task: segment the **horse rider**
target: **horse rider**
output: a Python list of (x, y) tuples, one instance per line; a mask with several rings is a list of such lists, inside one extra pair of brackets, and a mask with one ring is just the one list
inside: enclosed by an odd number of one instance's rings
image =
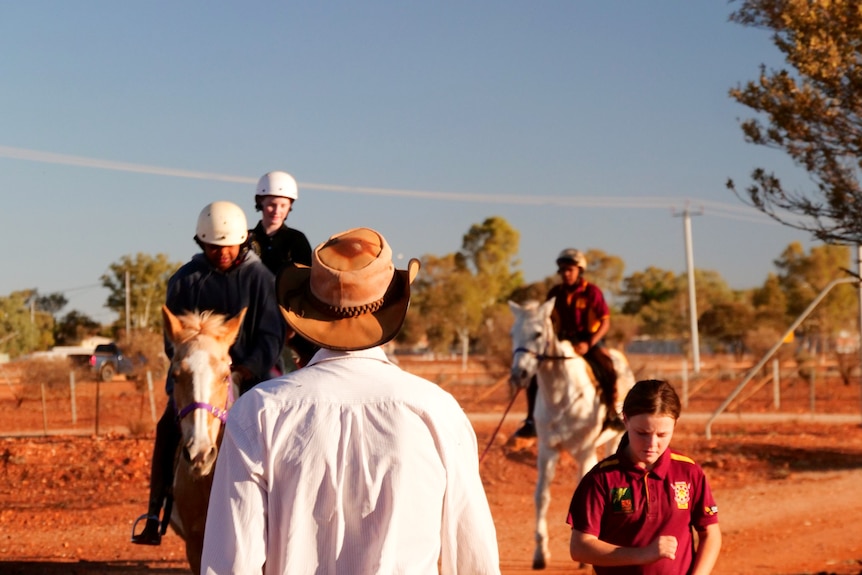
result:
[[(298, 185), (293, 176), (285, 171), (271, 171), (260, 177), (255, 190), (255, 209), (261, 213), (261, 220), (249, 233), (251, 245), (266, 267), (277, 277), (282, 269), (292, 264), (311, 265), (311, 246), (303, 232), (287, 226), (287, 218), (298, 198)], [(290, 371), (307, 363), (318, 348), (291, 330), (289, 334), (283, 365), (284, 371)]]
[[(600, 287), (583, 279), (583, 273), (587, 266), (586, 256), (578, 249), (568, 248), (561, 251), (556, 260), (558, 271), (562, 281), (549, 290), (547, 299), (556, 299), (552, 318), (557, 339), (570, 341), (576, 353), (582, 356), (590, 366), (600, 386), (602, 399), (606, 407), (606, 417), (603, 428), (625, 429), (616, 410), (616, 371), (603, 339), (610, 327), (610, 312)], [(533, 420), (533, 412), (538, 385), (534, 375), (527, 389), (528, 413), (521, 427), (514, 434), (518, 437), (535, 437), (535, 428)]]
[[(276, 363), (285, 340), (286, 325), (280, 313), (275, 292), (275, 277), (249, 247), (247, 221), (242, 208), (230, 202), (216, 201), (204, 207), (199, 216), (194, 239), (203, 252), (196, 254), (168, 280), (166, 305), (174, 314), (207, 310), (233, 317), (243, 309), (247, 310), (240, 332), (230, 349), (232, 381), (242, 393), (269, 377), (270, 371)], [(172, 395), (174, 383), (169, 369), (166, 381), (167, 405), (164, 413), (157, 425), (151, 472), (149, 501), (145, 529), (139, 534), (132, 534), (132, 544), (159, 545), (170, 519), (170, 489), (173, 483), (173, 463), (180, 436), (177, 414)], [(173, 345), (165, 337), (165, 352), (170, 361), (173, 356)], [(159, 517), (164, 505), (164, 517)]]

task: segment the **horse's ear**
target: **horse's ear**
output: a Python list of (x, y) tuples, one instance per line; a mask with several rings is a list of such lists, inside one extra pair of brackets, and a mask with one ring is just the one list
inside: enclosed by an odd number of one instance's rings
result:
[(232, 344), (236, 339), (240, 331), (242, 324), (248, 308), (245, 307), (233, 317), (225, 321), (224, 325), (227, 331), (227, 338)]
[(515, 313), (522, 308), (519, 304), (512, 300), (508, 300), (508, 305), (511, 311)]
[(176, 341), (176, 338), (183, 328), (180, 321), (170, 310), (166, 305), (162, 305), (163, 325), (164, 332), (168, 339), (172, 342)]

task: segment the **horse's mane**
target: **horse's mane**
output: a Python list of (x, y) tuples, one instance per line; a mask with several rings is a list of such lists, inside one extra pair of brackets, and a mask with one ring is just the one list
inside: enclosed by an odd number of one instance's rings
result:
[(182, 330), (177, 335), (178, 342), (185, 342), (199, 335), (214, 337), (219, 338), (225, 334), (226, 330), (224, 324), (226, 319), (225, 315), (215, 313), (211, 310), (207, 310), (200, 312), (196, 311), (192, 312), (187, 312), (177, 316), (182, 326)]

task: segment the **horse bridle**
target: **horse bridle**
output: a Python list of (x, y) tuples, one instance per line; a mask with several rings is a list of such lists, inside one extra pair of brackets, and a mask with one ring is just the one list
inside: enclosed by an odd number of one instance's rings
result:
[(224, 424), (227, 420), (228, 410), (227, 406), (231, 405), (234, 401), (233, 392), (233, 386), (231, 382), (230, 375), (224, 377), (228, 385), (228, 399), (227, 397), (225, 408), (220, 408), (209, 403), (203, 402), (193, 402), (185, 406), (178, 412), (176, 420), (178, 423), (186, 416), (196, 410), (201, 409), (206, 411), (218, 419)]
[(575, 356), (555, 355), (550, 355), (531, 350), (523, 347), (517, 347), (513, 352), (513, 356), (519, 353), (524, 353), (534, 355), (539, 362), (547, 360), (564, 360), (575, 359)]
[[(551, 355), (532, 350), (524, 347), (519, 347), (513, 350), (513, 357), (519, 353), (525, 353), (535, 356), (539, 363), (546, 360), (563, 361), (577, 358), (576, 356), (556, 355)], [(548, 347), (553, 335), (553, 328), (547, 323), (545, 323), (543, 335), (545, 339), (545, 347)]]

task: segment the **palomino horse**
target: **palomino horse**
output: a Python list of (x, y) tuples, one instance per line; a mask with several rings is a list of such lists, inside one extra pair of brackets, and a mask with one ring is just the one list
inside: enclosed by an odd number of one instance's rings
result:
[(173, 394), (181, 430), (181, 438), (176, 459), (173, 492), (174, 502), (170, 524), (186, 544), (186, 554), (193, 573), (199, 574), (207, 509), (217, 455), (228, 410), (240, 391), (231, 381), (229, 350), (239, 332), (246, 310), (242, 311), (231, 319), (207, 311), (176, 316), (166, 307), (162, 307), (165, 334), (175, 347), (170, 370), (175, 383)]
[[(538, 441), (537, 467), (538, 473), (535, 495), (536, 514), (535, 549), (532, 569), (544, 569), (549, 556), (546, 514), (550, 503), (550, 484), (553, 479), (561, 450), (568, 450), (577, 464), (577, 481), (598, 462), (596, 449), (602, 445), (614, 450), (623, 433), (612, 429), (602, 430), (606, 409), (602, 401), (591, 369), (585, 360), (575, 353), (570, 342), (557, 340), (551, 319), (555, 300), (549, 300), (542, 304), (532, 301), (521, 306), (513, 302), (508, 302), (515, 318), (512, 330), (513, 356), (510, 378), (512, 385), (525, 388), (533, 376), (537, 376), (538, 390), (533, 415)], [(617, 374), (618, 409), (627, 391), (634, 385), (634, 376), (624, 356), (616, 350), (610, 350)]]

